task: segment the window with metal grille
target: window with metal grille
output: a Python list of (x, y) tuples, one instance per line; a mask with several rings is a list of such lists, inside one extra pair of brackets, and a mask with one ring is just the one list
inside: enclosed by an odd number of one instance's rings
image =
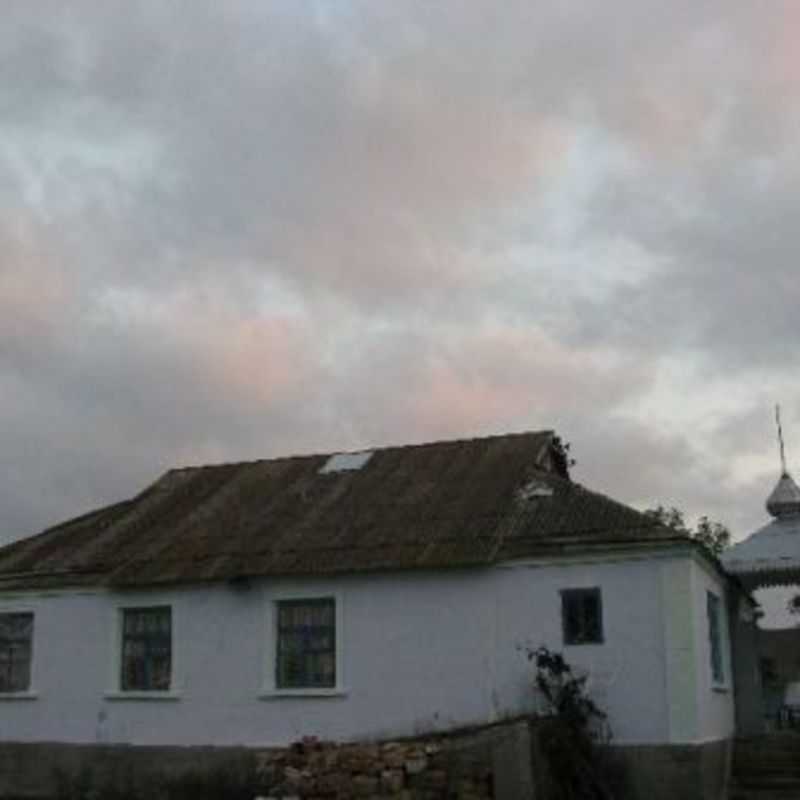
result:
[(603, 629), (601, 593), (599, 588), (561, 590), (563, 639), (565, 645), (598, 644), (603, 642)]
[(0, 693), (24, 692), (30, 690), (32, 651), (33, 623), (33, 613), (19, 613), (0, 613)]
[(121, 687), (122, 691), (166, 691), (170, 689), (172, 661), (172, 619), (170, 605), (159, 607), (133, 608), (122, 609)]
[(308, 599), (277, 601), (276, 689), (334, 688), (336, 684), (336, 614), (334, 598)]
[(724, 672), (721, 633), (721, 607), (720, 598), (708, 590), (707, 595), (707, 611), (709, 631), (710, 653), (710, 663), (713, 682), (718, 683), (724, 683)]

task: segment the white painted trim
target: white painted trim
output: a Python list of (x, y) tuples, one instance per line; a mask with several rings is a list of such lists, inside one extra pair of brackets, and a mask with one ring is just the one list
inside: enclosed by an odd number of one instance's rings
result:
[(66, 596), (72, 597), (79, 596), (88, 596), (108, 593), (108, 589), (101, 587), (67, 587), (58, 589), (46, 589), (33, 590), (35, 589), (0, 590), (0, 604), (7, 601), (12, 602), (45, 599)]
[(182, 695), (174, 690), (158, 691), (129, 691), (117, 690), (115, 691), (106, 691), (103, 695), (104, 699), (114, 701), (177, 701), (182, 699)]
[[(704, 596), (706, 602), (705, 627), (704, 625), (705, 635), (709, 643), (709, 662), (706, 666), (710, 674), (710, 683), (712, 691), (722, 693), (730, 692), (732, 688), (732, 672), (730, 635), (728, 627), (727, 598), (724, 585), (717, 592), (706, 588)], [(717, 598), (719, 614), (718, 624), (719, 628), (719, 643), (723, 677), (719, 680), (715, 679), (711, 659), (710, 623), (708, 619), (707, 606), (709, 594)]]
[(686, 557), (690, 555), (695, 548), (682, 546), (670, 548), (610, 551), (594, 553), (589, 552), (510, 560), (491, 565), (490, 568), (507, 569), (527, 568), (531, 569), (558, 566), (570, 566), (590, 564), (621, 563), (625, 562), (658, 559), (672, 559)]
[[(108, 687), (103, 695), (106, 699), (113, 700), (129, 699), (136, 700), (162, 699), (167, 700), (180, 699), (181, 687), (177, 677), (180, 673), (178, 668), (179, 656), (177, 644), (178, 615), (174, 599), (167, 597), (141, 599), (134, 597), (127, 597), (123, 600), (117, 600), (111, 611)], [(123, 624), (123, 611), (130, 609), (141, 609), (162, 607), (169, 606), (171, 610), (171, 661), (170, 688), (166, 690), (142, 691), (126, 691), (121, 688), (121, 683)]]
[(278, 689), (263, 691), (258, 694), (258, 699), (263, 700), (276, 700), (284, 698), (343, 698), (348, 696), (350, 692), (348, 688), (311, 688), (307, 689)]
[(0, 692), (0, 702), (7, 701), (15, 701), (20, 700), (24, 701), (37, 700), (39, 696), (38, 692), (31, 690), (24, 690), (26, 691), (10, 692)]
[[(729, 580), (735, 576), (722, 569), (696, 545), (687, 540), (686, 544), (677, 542), (661, 543), (655, 541), (651, 543), (598, 546), (594, 551), (588, 550), (572, 553), (515, 559), (490, 565), (490, 568), (510, 569), (519, 568), (540, 568), (545, 567), (624, 562), (657, 559), (668, 559), (688, 557), (703, 568), (711, 578)], [(567, 546), (581, 547), (580, 543), (567, 543)]]
[[(268, 700), (293, 697), (315, 698), (346, 696), (349, 692), (344, 683), (344, 640), (345, 634), (343, 593), (341, 589), (324, 590), (318, 589), (312, 591), (289, 590), (269, 592), (266, 599), (265, 620), (264, 661), (261, 687), (257, 695), (259, 699)], [(335, 661), (336, 681), (335, 686), (327, 688), (309, 688), (277, 689), (275, 680), (277, 645), (277, 603), (283, 601), (316, 600), (333, 598), (335, 606)]]
[(37, 650), (37, 609), (33, 606), (16, 602), (9, 604), (0, 602), (0, 614), (31, 614), (33, 618), (33, 628), (31, 636), (30, 672), (28, 689), (16, 692), (0, 692), (0, 700), (33, 700), (38, 698), (38, 693), (35, 688), (37, 684), (36, 678)]
[(23, 604), (17, 603), (7, 604), (0, 601), (0, 613), (4, 614), (31, 613), (35, 616), (37, 612), (37, 608), (33, 605)]

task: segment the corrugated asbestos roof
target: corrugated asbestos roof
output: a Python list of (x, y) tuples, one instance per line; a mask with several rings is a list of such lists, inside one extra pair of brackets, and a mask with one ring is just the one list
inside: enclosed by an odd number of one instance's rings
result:
[(330, 454), (171, 470), (134, 499), (96, 511), (0, 549), (0, 588), (15, 589), (72, 586), (140, 586), (242, 578), (248, 576), (311, 575), (387, 570), (477, 566), (589, 546), (672, 541), (676, 535), (633, 509), (585, 489), (558, 475), (550, 431), (377, 449), (362, 468), (321, 474)]

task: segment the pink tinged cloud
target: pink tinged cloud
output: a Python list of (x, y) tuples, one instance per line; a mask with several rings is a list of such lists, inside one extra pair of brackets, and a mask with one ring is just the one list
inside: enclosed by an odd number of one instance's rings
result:
[(652, 371), (646, 363), (623, 357), (607, 348), (586, 346), (571, 347), (561, 343), (537, 329), (494, 326), (461, 337), (427, 359), (416, 374), (414, 386), (405, 395), (405, 412), (413, 430), (440, 436), (511, 427), (548, 427), (557, 425), (558, 420), (579, 413), (589, 401), (595, 409), (611, 409), (621, 401), (647, 389), (652, 382)]
[(55, 336), (65, 317), (69, 315), (75, 296), (65, 267), (50, 245), (45, 228), (20, 215), (10, 217), (0, 228), (0, 337), (5, 348), (34, 349)]

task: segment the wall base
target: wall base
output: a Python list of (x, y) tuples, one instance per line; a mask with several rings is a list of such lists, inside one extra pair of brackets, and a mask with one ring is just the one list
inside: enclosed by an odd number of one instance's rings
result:
[(93, 793), (102, 798), (109, 790), (124, 788), (135, 797), (148, 798), (155, 789), (180, 780), (183, 793), (222, 796), (243, 791), (270, 796), (313, 797), (323, 796), (415, 798), (463, 796), (475, 800), (529, 800), (535, 796), (531, 764), (531, 740), (527, 718), (490, 725), (398, 741), (338, 744), (306, 739), (287, 748), (267, 749), (224, 747), (156, 747), (113, 745), (75, 745), (52, 743), (0, 743), (0, 800), (49, 800), (63, 794), (58, 784), (69, 786), (69, 796), (84, 796)]
[(733, 750), (733, 739), (726, 739), (697, 745), (667, 745), (615, 746), (609, 747), (613, 754), (624, 766), (632, 800), (720, 800), (725, 800), (729, 783)]
[(4, 743), (0, 744), (0, 799), (5, 800), (40, 800), (56, 796), (59, 775), (71, 777), (90, 774), (93, 783), (125, 785), (131, 775), (144, 775), (156, 770), (165, 775), (175, 777), (193, 772), (199, 768), (211, 771), (222, 769), (233, 771), (245, 770), (250, 763), (251, 751), (236, 747), (160, 747), (113, 745), (88, 745), (53, 743)]

